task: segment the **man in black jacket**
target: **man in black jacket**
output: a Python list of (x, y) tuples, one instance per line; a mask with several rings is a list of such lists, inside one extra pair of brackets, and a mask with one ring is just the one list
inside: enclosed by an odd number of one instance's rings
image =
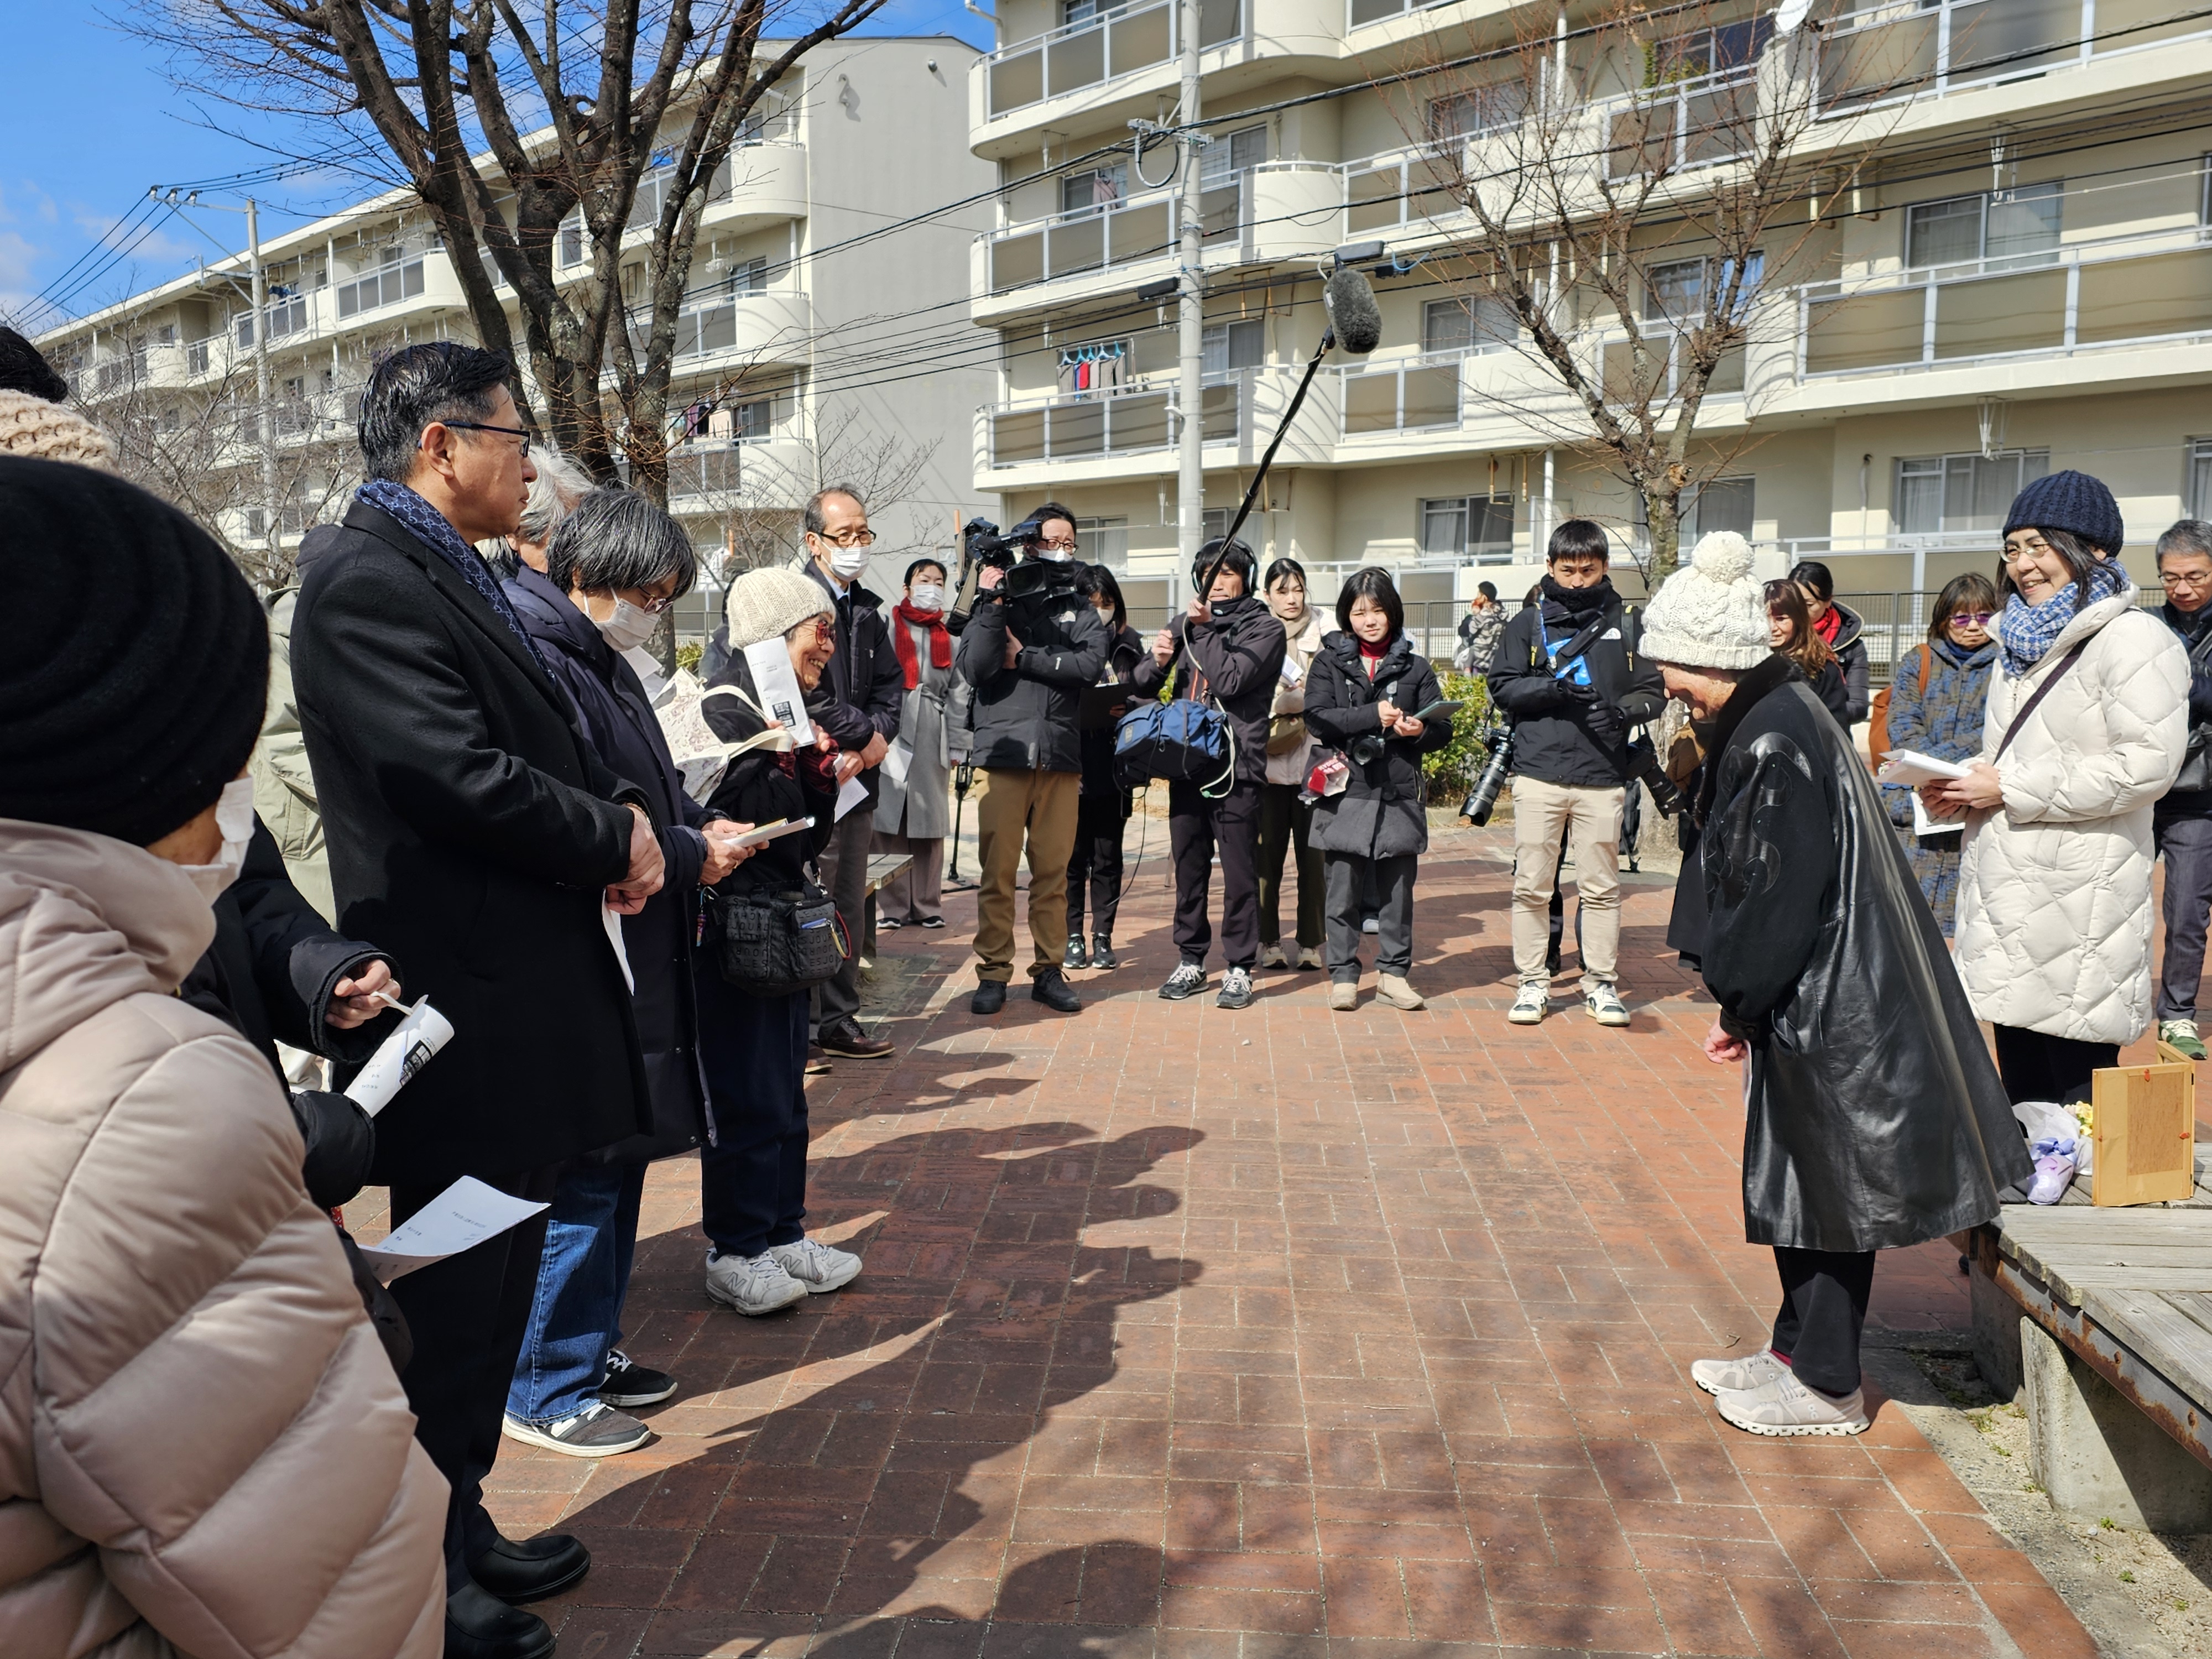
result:
[(2156, 544), (2156, 564), (2167, 597), (2160, 614), (2188, 650), (2191, 669), (2189, 744), (2180, 775), (2154, 811), (2154, 834), (2158, 852), (2166, 863), (2163, 902), (2166, 940), (2155, 1006), (2160, 1038), (2194, 1060), (2207, 1056), (2197, 1021), (2197, 1001), (2206, 946), (2208, 911), (2212, 911), (2212, 522), (2185, 519), (2170, 526)]
[[(875, 542), (862, 500), (852, 487), (832, 486), (816, 492), (804, 509), (803, 522), (808, 573), (829, 595), (836, 620), (836, 651), (823, 680), (821, 697), (809, 699), (808, 712), (838, 746), (837, 774), (840, 785), (858, 775), (867, 796), (840, 817), (819, 860), (823, 880), (854, 939), (860, 940), (866, 898), (866, 873), (880, 763), (897, 735), (906, 684), (877, 594), (860, 585)], [(860, 1026), (857, 952), (813, 994), (814, 1043), (827, 1055), (859, 1059), (889, 1058), (896, 1046)]]
[[(1170, 785), (1170, 828), (1176, 896), (1173, 932), (1180, 963), (1158, 993), (1164, 1000), (1182, 1000), (1203, 990), (1212, 933), (1208, 914), (1211, 868), (1218, 850), (1224, 878), (1223, 943), (1227, 968), (1216, 1006), (1235, 1010), (1253, 1000), (1250, 973), (1258, 956), (1258, 830), (1272, 707), (1290, 641), (1282, 624), (1256, 592), (1257, 561), (1244, 543), (1231, 541), (1208, 592), (1194, 596), (1185, 614), (1156, 635), (1151, 655), (1138, 665), (1133, 686), (1140, 695), (1152, 696), (1173, 676), (1173, 696), (1213, 701), (1228, 718), (1235, 738), (1232, 771), (1218, 789), (1180, 781)], [(1200, 547), (1193, 564), (1194, 588), (1204, 584), (1224, 544), (1218, 538)]]
[(1625, 805), (1629, 730), (1657, 718), (1666, 701), (1656, 666), (1638, 655), (1637, 615), (1617, 597), (1607, 575), (1609, 545), (1602, 528), (1585, 519), (1561, 524), (1550, 538), (1540, 599), (1508, 621), (1487, 678), (1493, 699), (1512, 722), (1515, 737), (1513, 804), (1516, 848), (1512, 935), (1520, 989), (1507, 1018), (1516, 1024), (1540, 1024), (1549, 1008), (1549, 902), (1559, 866), (1563, 835), (1571, 840), (1578, 896), (1583, 996), (1587, 1011), (1600, 1025), (1626, 1026), (1630, 1018), (1617, 992), (1620, 924), (1619, 848)]
[[(1043, 599), (1016, 602), (1000, 596), (1006, 572), (987, 565), (978, 575), (978, 601), (961, 636), (955, 666), (974, 689), (972, 763), (985, 774), (978, 809), (977, 985), (970, 1011), (989, 1016), (1002, 1009), (1013, 967), (1015, 887), (1025, 842), (1030, 874), (1029, 912), (1033, 952), (1030, 970), (1032, 999), (1061, 1012), (1076, 1012), (1080, 1001), (1062, 972), (1067, 869), (1078, 830), (1082, 760), (1078, 715), (1082, 691), (1102, 677), (1109, 641), (1106, 624), (1073, 579), (1057, 584)], [(1073, 564), (1075, 545), (1074, 520), (1066, 509), (1048, 502), (1030, 517), (1036, 538), (1024, 547), (1024, 564)]]
[[(376, 366), (362, 398), (359, 430), (367, 475), (333, 546), (307, 576), (294, 627), (295, 695), (321, 807), (340, 927), (394, 951), (458, 1035), (379, 1117), (375, 1177), (391, 1186), (393, 1221), (403, 1222), (464, 1174), (536, 1201), (549, 1198), (562, 1162), (650, 1127), (651, 1112), (628, 988), (606, 933), (606, 911), (635, 912), (662, 883), (663, 855), (642, 796), (608, 772), (577, 732), (572, 712), (471, 543), (514, 530), (532, 472), (503, 357), (441, 342), (404, 348)], [(422, 1443), (453, 1486), (447, 1531), (448, 1647), (481, 1659), (537, 1659), (553, 1645), (544, 1621), (509, 1606), (574, 1583), (589, 1567), (588, 1552), (573, 1537), (502, 1540), (483, 1506), (480, 1486), (497, 1452), (505, 1395), (536, 1287), (542, 1218), (396, 1282), (416, 1347), (404, 1377)]]

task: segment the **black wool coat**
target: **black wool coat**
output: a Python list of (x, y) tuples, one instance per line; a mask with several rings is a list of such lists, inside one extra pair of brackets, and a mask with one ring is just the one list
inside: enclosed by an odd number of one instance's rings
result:
[[(836, 649), (817, 691), (806, 699), (809, 718), (821, 724), (842, 750), (859, 752), (878, 734), (890, 741), (898, 736), (906, 686), (879, 596), (856, 581), (842, 592), (811, 559), (799, 567), (822, 590), (836, 620)], [(872, 809), (879, 791), (879, 767), (871, 767), (858, 775)]]
[(647, 798), (607, 769), (580, 735), (566, 697), (531, 651), (465, 579), (389, 514), (357, 501), (303, 585), (293, 636), (295, 699), (322, 808), (340, 928), (395, 951), (408, 967), (407, 995), (428, 997), (457, 1033), (377, 1119), (376, 1182), (442, 1185), (464, 1174), (496, 1177), (567, 1160), (651, 1128), (652, 1115), (630, 996), (602, 923), (603, 890), (627, 872), (633, 814), (622, 800)]
[(1153, 696), (1172, 675), (1173, 697), (1204, 696), (1217, 702), (1233, 730), (1236, 743), (1235, 781), (1262, 783), (1272, 708), (1289, 641), (1281, 623), (1261, 599), (1248, 595), (1212, 605), (1210, 622), (1193, 624), (1187, 611), (1176, 617), (1171, 628), (1177, 651), (1170, 666), (1163, 667), (1149, 652), (1138, 663), (1133, 684), (1139, 695)]
[(1848, 1252), (1908, 1246), (1994, 1218), (2000, 1189), (2029, 1176), (2027, 1152), (1950, 957), (1863, 763), (1794, 665), (1777, 657), (1747, 672), (1716, 723), (1701, 856), (1708, 910), (1702, 969), (1725, 1029), (1748, 1042), (1742, 1178), (1747, 1237), (1753, 1243)]
[(1429, 719), (1419, 738), (1388, 737), (1381, 755), (1363, 765), (1351, 757), (1352, 744), (1381, 731), (1376, 705), (1386, 699), (1409, 714), (1442, 699), (1442, 690), (1432, 666), (1401, 629), (1370, 678), (1354, 635), (1342, 632), (1329, 633), (1311, 665), (1304, 711), (1309, 730), (1320, 742), (1345, 753), (1349, 773), (1345, 791), (1315, 803), (1309, 843), (1328, 852), (1379, 860), (1426, 852), (1428, 839), (1421, 756), (1449, 744), (1453, 733), (1449, 715)]

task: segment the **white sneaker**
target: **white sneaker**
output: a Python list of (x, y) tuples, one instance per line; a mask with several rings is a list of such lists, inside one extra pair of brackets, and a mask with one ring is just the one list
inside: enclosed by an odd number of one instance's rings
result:
[(1626, 1027), (1631, 1024), (1631, 1015), (1620, 999), (1613, 985), (1600, 981), (1593, 981), (1584, 987), (1583, 995), (1587, 1014), (1599, 1025), (1612, 1027)]
[(1766, 1348), (1741, 1358), (1712, 1358), (1693, 1361), (1690, 1375), (1696, 1385), (1710, 1394), (1745, 1391), (1761, 1386), (1784, 1373), (1786, 1367)]
[(1717, 1412), (1725, 1420), (1752, 1433), (1771, 1437), (1806, 1436), (1846, 1436), (1862, 1432), (1869, 1426), (1860, 1389), (1838, 1398), (1808, 1388), (1785, 1368), (1777, 1378), (1750, 1389), (1717, 1395)]
[(1509, 1022), (1517, 1024), (1534, 1024), (1541, 1023), (1548, 1012), (1548, 981), (1525, 979), (1521, 982), (1516, 997), (1507, 1015)]
[(1206, 981), (1206, 971), (1200, 964), (1184, 963), (1179, 964), (1166, 981), (1162, 984), (1158, 994), (1162, 1000), (1187, 1000), (1202, 992)]
[(1278, 943), (1262, 945), (1259, 963), (1261, 967), (1269, 969), (1288, 969), (1289, 961), (1281, 945)]
[(792, 1276), (771, 1252), (750, 1257), (724, 1255), (710, 1249), (707, 1259), (706, 1292), (712, 1300), (747, 1316), (760, 1316), (805, 1299), (807, 1286)]
[(535, 1424), (505, 1413), (501, 1430), (507, 1437), (572, 1456), (592, 1458), (617, 1455), (636, 1449), (652, 1437), (652, 1431), (644, 1423), (596, 1399), (574, 1415), (545, 1424)]
[(859, 1275), (863, 1265), (860, 1256), (804, 1237), (793, 1244), (769, 1245), (768, 1254), (792, 1278), (813, 1294), (827, 1293), (842, 1288)]

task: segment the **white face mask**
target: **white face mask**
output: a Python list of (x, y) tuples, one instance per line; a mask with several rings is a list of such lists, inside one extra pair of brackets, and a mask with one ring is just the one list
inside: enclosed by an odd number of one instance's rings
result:
[(830, 568), (841, 582), (850, 584), (866, 572), (872, 557), (872, 548), (859, 546), (844, 548), (825, 542), (830, 553)]
[(240, 777), (226, 783), (217, 802), (216, 814), (216, 825), (222, 836), (222, 848), (215, 863), (180, 866), (210, 905), (236, 880), (254, 830), (255, 820), (252, 780)]
[(1061, 549), (1040, 547), (1037, 554), (1044, 562), (1066, 562), (1072, 561), (1074, 556), (1072, 551)]
[(932, 584), (916, 584), (909, 591), (909, 603), (915, 610), (934, 613), (942, 611), (945, 591), (942, 586)]
[(659, 617), (617, 596), (611, 617), (602, 620), (587, 607), (586, 613), (612, 650), (621, 653), (641, 647), (653, 635), (659, 626)]

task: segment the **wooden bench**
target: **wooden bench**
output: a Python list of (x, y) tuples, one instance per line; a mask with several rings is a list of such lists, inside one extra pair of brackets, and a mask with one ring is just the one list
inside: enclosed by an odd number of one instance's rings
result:
[(911, 868), (914, 861), (911, 854), (875, 854), (869, 856), (866, 895), (872, 899), (884, 886)]

